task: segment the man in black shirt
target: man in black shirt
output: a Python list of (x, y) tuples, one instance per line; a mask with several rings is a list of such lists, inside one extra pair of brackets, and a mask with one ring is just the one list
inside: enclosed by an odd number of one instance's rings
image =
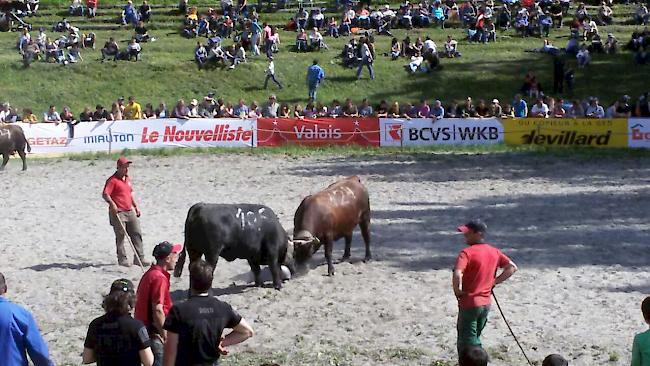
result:
[[(164, 351), (164, 366), (171, 366), (218, 365), (219, 356), (228, 354), (226, 347), (240, 343), (254, 335), (253, 329), (230, 305), (209, 295), (209, 291), (212, 286), (213, 274), (213, 268), (203, 260), (198, 260), (190, 268), (191, 297), (186, 301), (173, 306), (167, 316), (164, 327), (167, 332), (167, 338)], [(224, 337), (222, 335), (225, 328), (230, 328), (234, 330)]]
[(146, 328), (142, 322), (131, 317), (130, 312), (135, 303), (135, 295), (133, 283), (127, 279), (120, 279), (113, 282), (110, 292), (104, 299), (102, 306), (107, 314), (93, 320), (90, 324), (84, 344), (83, 363), (87, 364), (95, 362), (100, 366), (151, 366), (154, 360), (150, 345), (150, 339)]
[(93, 114), (92, 119), (96, 121), (104, 121), (109, 120), (109, 113), (105, 109), (103, 106), (98, 104), (94, 113)]

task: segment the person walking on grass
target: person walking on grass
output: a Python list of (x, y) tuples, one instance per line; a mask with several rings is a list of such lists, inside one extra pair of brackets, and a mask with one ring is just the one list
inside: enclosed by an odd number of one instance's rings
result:
[(128, 170), (132, 162), (125, 157), (120, 157), (117, 161), (117, 170), (112, 176), (108, 178), (105, 184), (102, 196), (109, 206), (109, 221), (115, 233), (118, 264), (126, 267), (130, 266), (124, 245), (125, 234), (128, 234), (135, 248), (136, 253), (134, 253), (133, 264), (139, 264), (138, 258), (141, 261), (143, 266), (150, 264), (144, 260), (143, 245), (139, 219), (141, 212), (133, 193), (131, 180), (128, 174)]
[(361, 79), (361, 75), (364, 65), (368, 68), (370, 79), (375, 80), (373, 64), (374, 60), (370, 49), (368, 44), (369, 42), (367, 38), (364, 38), (361, 42), (360, 49), (362, 58), (357, 69), (357, 80)]
[(271, 80), (281, 89), (283, 88), (280, 82), (276, 79), (275, 74), (275, 67), (273, 59), (272, 55), (268, 57), (268, 64), (266, 70), (265, 69), (266, 76), (264, 84), (264, 89), (267, 89), (268, 85), (268, 81)]
[[(468, 346), (481, 346), (480, 336), (487, 322), (491, 301), (492, 288), (508, 279), (517, 271), (517, 267), (512, 260), (505, 255), (498, 249), (484, 242), (484, 237), (487, 227), (481, 220), (473, 220), (456, 228), (464, 235), (466, 243), (469, 247), (462, 250), (458, 255), (454, 269), (452, 283), (454, 293), (458, 301), (459, 311), (457, 325), (457, 349), (460, 357)], [(496, 273), (498, 268), (503, 268), (502, 272), (495, 278)]]
[(310, 101), (315, 101), (316, 99), (317, 88), (319, 87), (323, 80), (325, 76), (324, 70), (322, 68), (318, 63), (320, 62), (316, 59), (314, 59), (312, 65), (308, 68), (307, 75), (307, 81), (309, 93), (309, 97)]
[(4, 275), (0, 272), (0, 365), (5, 366), (19, 366), (28, 365), (27, 354), (35, 366), (55, 366), (50, 359), (47, 345), (43, 339), (36, 323), (30, 312), (24, 308), (9, 301), (5, 296), (8, 288)]

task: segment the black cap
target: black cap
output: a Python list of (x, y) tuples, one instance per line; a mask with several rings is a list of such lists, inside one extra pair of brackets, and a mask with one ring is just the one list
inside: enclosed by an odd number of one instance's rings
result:
[(542, 366), (568, 366), (568, 361), (560, 355), (558, 354), (551, 354), (546, 357), (542, 362)]
[(172, 244), (166, 241), (160, 243), (155, 246), (152, 255), (157, 259), (162, 259), (168, 256), (173, 253), (179, 253), (182, 249), (182, 244)]
[(465, 233), (470, 231), (484, 233), (487, 231), (487, 226), (484, 222), (479, 219), (475, 219), (470, 221), (465, 224), (458, 227), (457, 230), (460, 232)]
[(116, 280), (111, 284), (110, 293), (118, 292), (132, 292), (132, 294), (135, 290), (133, 283), (129, 280), (124, 278)]

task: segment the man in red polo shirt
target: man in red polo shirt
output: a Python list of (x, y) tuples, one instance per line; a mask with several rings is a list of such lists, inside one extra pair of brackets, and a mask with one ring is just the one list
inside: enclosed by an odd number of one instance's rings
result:
[[(108, 178), (104, 187), (102, 196), (109, 206), (109, 219), (110, 223), (113, 227), (116, 239), (117, 254), (119, 266), (130, 266), (124, 246), (125, 233), (122, 227), (125, 227), (128, 234), (143, 265), (149, 265), (144, 260), (142, 237), (139, 220), (141, 212), (133, 195), (132, 186), (128, 171), (129, 167), (132, 162), (125, 157), (120, 157), (117, 161), (117, 170), (112, 176)], [(138, 264), (138, 259), (134, 256), (133, 263)]]
[(166, 241), (156, 245), (153, 251), (153, 255), (156, 261), (142, 277), (139, 283), (136, 295), (135, 313), (134, 315), (135, 319), (142, 321), (147, 328), (151, 339), (151, 346), (154, 356), (154, 366), (162, 366), (162, 361), (164, 350), (164, 345), (166, 338), (166, 332), (163, 327), (167, 315), (172, 306), (172, 302), (170, 294), (170, 276), (169, 272), (175, 267), (178, 257), (178, 253), (182, 250), (182, 245), (178, 244), (172, 244)]
[[(457, 341), (459, 358), (468, 346), (481, 346), (480, 335), (487, 322), (491, 301), (491, 293), (494, 286), (506, 280), (517, 271), (517, 266), (497, 248), (485, 243), (483, 237), (488, 227), (481, 220), (473, 220), (458, 227), (458, 231), (462, 232), (469, 247), (462, 250), (459, 254), (455, 265), (452, 282), (455, 295), (458, 300), (459, 310), (457, 325), (458, 336)], [(495, 278), (498, 267), (504, 269), (499, 276)]]

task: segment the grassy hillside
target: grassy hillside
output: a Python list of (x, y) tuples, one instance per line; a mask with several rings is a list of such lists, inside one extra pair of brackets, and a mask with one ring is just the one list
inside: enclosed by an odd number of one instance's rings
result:
[[(421, 98), (439, 98), (445, 103), (471, 95), (476, 100), (498, 98), (508, 103), (520, 87), (525, 73), (530, 70), (536, 73), (547, 93), (552, 89), (552, 59), (548, 56), (525, 51), (543, 46), (540, 38), (519, 38), (513, 31), (499, 32), (498, 42), (485, 45), (460, 41), (461, 58), (441, 60), (442, 68), (429, 74), (409, 75), (404, 69), (405, 59), (394, 61), (382, 55), (390, 49), (390, 38), (382, 36), (376, 38), (376, 46), (379, 56), (375, 64), (377, 79), (370, 81), (365, 70), (361, 81), (355, 79), (355, 70), (343, 68), (337, 56), (348, 38), (325, 39), (331, 49), (317, 53), (299, 54), (292, 51), (296, 33), (281, 31), (282, 49), (276, 56), (276, 70), (279, 79), (286, 87), (278, 91), (273, 84), (268, 91), (262, 89), (266, 62), (264, 57), (251, 58), (249, 62), (232, 70), (224, 69), (198, 70), (193, 61), (193, 50), (197, 40), (182, 38), (179, 33), (183, 18), (173, 13), (171, 5), (155, 9), (149, 31), (158, 41), (144, 44), (142, 62), (99, 62), (101, 46), (109, 36), (116, 37), (124, 47), (133, 30), (116, 26), (119, 9), (108, 6), (119, 2), (100, 1), (99, 16), (93, 20), (77, 17), (67, 17), (72, 24), (97, 33), (97, 50), (82, 50), (84, 61), (78, 64), (65, 66), (37, 62), (27, 69), (23, 68), (19, 55), (14, 49), (18, 33), (0, 33), (0, 72), (3, 76), (0, 86), (0, 99), (6, 100), (19, 109), (30, 106), (39, 116), (51, 103), (59, 106), (70, 105), (77, 114), (85, 106), (93, 106), (98, 103), (108, 105), (120, 95), (134, 95), (142, 104), (150, 102), (156, 105), (162, 101), (170, 104), (179, 98), (200, 98), (211, 90), (233, 103), (239, 98), (264, 102), (270, 92), (276, 93), (280, 102), (305, 103), (307, 96), (305, 73), (313, 58), (318, 58), (326, 71), (326, 81), (319, 91), (318, 99), (328, 103), (334, 98), (343, 99), (349, 97), (358, 102), (366, 96), (376, 105), (380, 99), (417, 102)], [(627, 93), (635, 97), (648, 88), (649, 67), (636, 67), (629, 52), (613, 56), (595, 54), (591, 67), (577, 71), (575, 96), (597, 95), (606, 103)], [(67, 3), (43, 1), (40, 16), (29, 18), (35, 28), (31, 35), (36, 36), (38, 26), (45, 26), (50, 36), (57, 36), (51, 30), (52, 25), (66, 15)], [(394, 30), (395, 36), (401, 39), (408, 35), (412, 38), (428, 35), (441, 47), (449, 33), (460, 40), (464, 38), (464, 30), (458, 29), (430, 29)], [(617, 5), (614, 9), (618, 15), (615, 26), (600, 27), (602, 33), (613, 32), (623, 44), (637, 26), (623, 25), (632, 12), (632, 7)], [(292, 12), (262, 13), (261, 20), (275, 24), (284, 24)], [(568, 31), (568, 27), (553, 31), (550, 38), (560, 48), (566, 44)], [(575, 60), (571, 58), (567, 65), (575, 68)], [(153, 0), (154, 6), (164, 4)]]

